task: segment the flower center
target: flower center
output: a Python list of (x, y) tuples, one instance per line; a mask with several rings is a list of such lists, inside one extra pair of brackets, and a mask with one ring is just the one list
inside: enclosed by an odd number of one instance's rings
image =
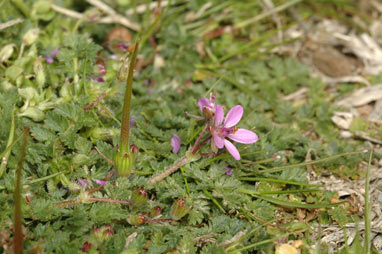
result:
[(224, 139), (229, 135), (234, 133), (238, 130), (237, 129), (236, 127), (227, 128), (223, 127), (219, 127), (217, 131), (219, 136)]

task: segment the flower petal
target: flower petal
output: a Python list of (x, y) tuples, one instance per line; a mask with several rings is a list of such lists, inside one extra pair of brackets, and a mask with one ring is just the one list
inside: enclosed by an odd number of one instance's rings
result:
[(172, 150), (173, 153), (178, 153), (180, 148), (181, 142), (179, 136), (175, 134), (172, 134), (171, 141), (172, 142), (170, 142), (173, 149)]
[(94, 179), (94, 181), (98, 184), (102, 186), (105, 186), (107, 182), (103, 180)]
[(208, 107), (209, 103), (209, 100), (206, 98), (201, 98), (198, 100), (198, 104), (200, 108), (200, 111), (203, 112), (203, 107)]
[(224, 147), (224, 139), (220, 137), (217, 133), (216, 131), (213, 135), (213, 140), (216, 146), (216, 147), (220, 149)]
[(98, 66), (99, 70), (99, 72), (101, 75), (105, 75), (107, 72), (105, 66), (103, 64), (99, 64)]
[(233, 177), (234, 175), (232, 171), (232, 168), (227, 167), (223, 167), (226, 169), (225, 175), (228, 175)]
[(105, 82), (105, 79), (102, 77), (94, 77), (96, 78), (92, 78), (90, 79), (96, 82), (96, 83), (100, 83)]
[(54, 62), (54, 59), (52, 57), (48, 56), (45, 57), (46, 62), (50, 64)]
[(240, 105), (236, 105), (230, 110), (226, 116), (225, 120), (224, 121), (224, 127), (229, 128), (234, 126), (241, 120), (243, 113), (243, 107)]
[(78, 183), (81, 187), (86, 188), (88, 185), (88, 183), (86, 179), (80, 178), (78, 179), (77, 180)]
[(240, 160), (240, 156), (239, 152), (235, 146), (229, 141), (226, 138), (224, 141), (224, 145), (228, 151), (234, 158), (236, 160)]
[(229, 138), (234, 141), (245, 144), (250, 144), (254, 143), (258, 140), (258, 136), (253, 132), (249, 130), (243, 129), (238, 129), (233, 133), (228, 135)]
[(224, 116), (224, 111), (221, 105), (216, 105), (215, 118), (215, 125), (218, 126), (223, 122)]

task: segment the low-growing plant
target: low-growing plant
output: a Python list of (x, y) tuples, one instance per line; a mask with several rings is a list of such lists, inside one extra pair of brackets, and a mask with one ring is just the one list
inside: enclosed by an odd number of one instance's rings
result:
[[(265, 12), (261, 2), (246, 3), (238, 1), (158, 1), (141, 14), (142, 5), (130, 8), (136, 1), (89, 1), (82, 3), (75, 1), (6, 1), (1, 4), (0, 16), (7, 19), (19, 18), (1, 25), (0, 34), (0, 145), (2, 161), (0, 167), (0, 253), (19, 252), (42, 253), (272, 253), (293, 248), (304, 253), (325, 253), (325, 246), (318, 244), (315, 251), (309, 248), (318, 241), (309, 237), (317, 224), (357, 222), (361, 215), (346, 216), (350, 205), (333, 193), (307, 181), (306, 167), (318, 177), (328, 172), (349, 179), (359, 178), (363, 173), (358, 165), (365, 159), (365, 145), (358, 140), (345, 141), (340, 138), (330, 119), (335, 107), (326, 85), (316, 78), (311, 78), (308, 67), (294, 58), (282, 54), (274, 55), (271, 50), (299, 39), (274, 40), (274, 35), (295, 25), (294, 15), (283, 15), (282, 11), (292, 7), (305, 18), (314, 14), (310, 8), (324, 10), (325, 3), (298, 1), (273, 1), (276, 7)], [(282, 99), (302, 88), (306, 91), (305, 99), (293, 102)], [(25, 127), (31, 128), (28, 147), (20, 141)], [(361, 248), (361, 239), (348, 249), (355, 253)], [(370, 235), (366, 234), (363, 252), (370, 249)], [(282, 18), (276, 30), (269, 18)], [(343, 93), (349, 89), (339, 85), (334, 88)], [(139, 38), (140, 42), (133, 44), (133, 38)], [(111, 21), (122, 25), (104, 24)], [(135, 22), (126, 23), (127, 17)], [(337, 6), (336, 1), (327, 5)]]

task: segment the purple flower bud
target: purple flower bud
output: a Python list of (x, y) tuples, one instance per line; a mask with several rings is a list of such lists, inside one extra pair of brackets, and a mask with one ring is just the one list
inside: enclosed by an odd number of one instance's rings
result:
[(226, 169), (225, 175), (228, 175), (233, 177), (234, 175), (232, 171), (232, 168), (227, 167), (223, 167)]
[(106, 73), (106, 69), (104, 65), (100, 64), (98, 65), (99, 69), (99, 73), (102, 75), (105, 75)]
[(90, 79), (96, 82), (96, 83), (100, 83), (105, 82), (104, 78), (102, 77), (94, 77), (96, 78), (92, 78)]
[(88, 185), (88, 183), (86, 179), (80, 178), (76, 180), (78, 181), (77, 182), (82, 188), (86, 188)]
[(173, 149), (172, 150), (173, 153), (178, 153), (180, 148), (181, 142), (179, 136), (175, 134), (172, 134), (171, 141), (171, 145)]
[(102, 186), (105, 186), (107, 182), (103, 180), (99, 180), (95, 179), (93, 180), (98, 184)]
[(54, 58), (56, 57), (59, 52), (59, 48), (57, 48), (54, 50), (48, 55), (44, 57), (46, 61), (46, 62), (50, 64), (54, 62)]
[(55, 57), (56, 57), (59, 52), (59, 48), (57, 48), (51, 52), (50, 55), (50, 56), (54, 58)]
[(198, 105), (203, 116), (207, 118), (208, 119), (210, 119), (215, 113), (216, 108), (215, 103), (216, 98), (214, 94), (211, 93), (210, 95), (210, 99), (204, 98), (200, 98), (198, 101)]
[(128, 50), (129, 46), (127, 43), (121, 42), (117, 45), (117, 48), (121, 50), (121, 51), (125, 51), (124, 52)]
[(46, 62), (50, 64), (54, 62), (54, 59), (53, 58), (49, 56), (45, 56), (45, 58)]

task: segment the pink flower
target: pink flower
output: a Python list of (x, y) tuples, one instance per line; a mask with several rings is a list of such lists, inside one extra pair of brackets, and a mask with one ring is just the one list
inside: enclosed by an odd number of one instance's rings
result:
[(81, 187), (86, 188), (88, 185), (88, 183), (86, 179), (80, 178), (76, 180), (78, 181), (77, 182)]
[(106, 81), (105, 80), (103, 77), (97, 77), (93, 78), (89, 78), (92, 80), (97, 83), (101, 83)]
[(98, 70), (101, 75), (105, 75), (107, 73), (106, 70), (105, 66), (103, 64), (99, 64), (98, 66)]
[(94, 181), (98, 184), (102, 186), (105, 186), (107, 182), (103, 180), (94, 179)]
[(181, 142), (179, 136), (175, 134), (172, 134), (171, 139), (171, 145), (173, 149), (172, 150), (173, 153), (178, 153), (180, 148)]
[(117, 45), (117, 47), (118, 49), (124, 52), (128, 50), (129, 46), (127, 43), (121, 42)]
[(226, 167), (223, 168), (226, 169), (225, 175), (228, 175), (233, 177), (234, 175), (232, 171), (232, 168)]
[(201, 98), (198, 100), (198, 104), (200, 108), (201, 113), (206, 117), (208, 118), (212, 117), (215, 113), (216, 108), (215, 103), (216, 97), (211, 92), (210, 97), (210, 99), (205, 98)]
[(224, 110), (220, 105), (216, 105), (215, 118), (215, 123), (210, 129), (213, 139), (213, 145), (220, 149), (225, 147), (228, 151), (236, 160), (240, 160), (240, 156), (239, 152), (236, 147), (232, 144), (230, 140), (245, 144), (250, 144), (254, 143), (258, 140), (258, 136), (253, 132), (249, 130), (243, 129), (239, 129), (235, 127), (241, 119), (243, 114), (243, 106), (239, 105), (234, 106), (228, 113), (224, 120)]
[(54, 58), (56, 57), (59, 52), (59, 48), (56, 48), (56, 49), (52, 51), (49, 55), (45, 56), (45, 60), (50, 64), (54, 62)]
[(56, 57), (57, 56), (59, 52), (59, 48), (57, 48), (51, 52), (50, 55), (52, 57)]

